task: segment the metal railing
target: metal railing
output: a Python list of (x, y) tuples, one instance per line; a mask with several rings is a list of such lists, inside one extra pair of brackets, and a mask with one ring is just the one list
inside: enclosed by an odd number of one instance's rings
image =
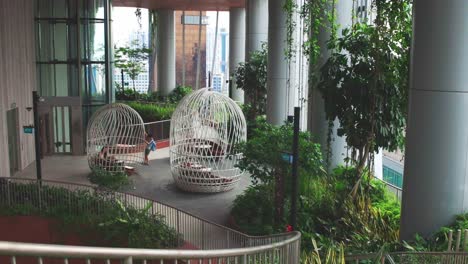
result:
[(168, 120), (164, 120), (152, 122), (149, 122), (144, 124), (145, 128), (145, 131), (152, 134), (155, 141), (168, 140), (170, 135), (170, 124), (171, 120), (170, 119)]
[[(32, 256), (37, 258), (38, 263), (46, 263), (40, 258), (61, 258), (65, 264), (70, 259), (81, 259), (90, 264), (96, 259), (115, 260), (124, 260), (126, 264), (131, 264), (133, 260), (142, 260), (144, 264), (151, 260), (161, 264), (165, 260), (176, 261), (173, 263), (244, 263), (281, 263), (290, 264), (299, 263), (300, 249), (300, 233), (294, 232), (268, 236), (249, 236), (242, 233), (203, 219), (165, 204), (132, 194), (105, 190), (92, 186), (54, 181), (39, 181), (31, 179), (17, 178), (0, 178), (0, 205), (9, 206), (26, 202), (39, 210), (47, 203), (48, 207), (58, 204), (71, 212), (78, 209), (95, 213), (99, 213), (105, 202), (118, 200), (127, 207), (138, 209), (144, 209), (148, 203), (152, 204), (150, 213), (164, 216), (164, 223), (181, 235), (180, 239), (199, 250), (165, 249), (122, 249), (50, 245), (4, 242), (0, 242), (0, 263), (4, 263), (1, 256), (8, 256), (11, 263), (22, 263), (17, 261), (17, 256)], [(100, 199), (77, 199), (72, 193), (87, 193)], [(64, 190), (67, 195), (66, 202), (57, 194), (57, 190)]]
[(468, 263), (468, 252), (458, 252), (449, 251), (445, 252), (400, 252), (386, 253), (382, 255), (376, 254), (369, 254), (346, 256), (346, 263), (357, 263), (355, 264), (363, 263), (402, 264), (412, 264), (419, 263), (430, 264), (435, 263), (433, 264), (445, 263), (449, 264), (456, 263), (463, 264)]
[(382, 182), (386, 185), (386, 189), (396, 197), (398, 201), (402, 202), (402, 188), (396, 186), (392, 184), (381, 179), (377, 178), (373, 178)]

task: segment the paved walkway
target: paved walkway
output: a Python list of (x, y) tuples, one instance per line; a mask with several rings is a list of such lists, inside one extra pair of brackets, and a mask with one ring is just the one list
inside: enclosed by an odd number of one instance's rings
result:
[[(228, 192), (212, 194), (199, 194), (180, 191), (175, 185), (170, 171), (169, 156), (169, 148), (163, 148), (151, 153), (150, 158), (150, 166), (137, 166), (137, 173), (131, 176), (133, 183), (128, 189), (123, 191), (140, 195), (175, 207), (214, 222), (225, 225), (228, 221), (232, 203), (236, 196), (249, 186), (250, 180), (248, 176), (243, 176), (237, 188)], [(50, 156), (42, 160), (43, 174), (43, 179), (86, 184), (91, 184), (87, 178), (91, 171), (88, 166), (86, 156)], [(16, 174), (14, 177), (36, 178), (34, 162), (24, 170)]]

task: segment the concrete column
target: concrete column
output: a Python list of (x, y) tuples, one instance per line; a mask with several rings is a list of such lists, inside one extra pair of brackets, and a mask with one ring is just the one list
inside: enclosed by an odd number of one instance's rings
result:
[[(261, 50), (262, 43), (268, 41), (268, 0), (246, 0), (246, 31), (245, 54), (245, 61), (248, 61), (252, 52), (259, 50)], [(246, 103), (249, 103), (250, 98), (244, 97)]]
[(468, 211), (468, 124), (467, 120), (468, 104), (468, 50), (465, 45), (468, 41), (468, 0), (415, 0), (414, 11), (410, 96), (404, 174), (402, 212), (400, 239), (411, 239), (415, 234), (428, 235), (454, 220), (454, 215)]
[(158, 38), (158, 54), (157, 58), (158, 62), (157, 71), (157, 88), (161, 93), (163, 95), (168, 95), (176, 86), (176, 73), (175, 50), (175, 33), (174, 10), (158, 10), (158, 28), (157, 32)]
[(246, 23), (246, 16), (244, 8), (232, 8), (230, 11), (229, 51), (229, 75), (232, 79), (232, 91), (231, 98), (235, 101), (243, 103), (244, 101), (244, 91), (240, 89), (237, 89), (235, 77), (235, 74), (238, 64), (245, 61), (245, 43), (246, 35), (245, 31)]
[(374, 153), (374, 177), (378, 179), (383, 179), (383, 150), (381, 147), (377, 153)]
[(283, 8), (286, 0), (269, 0), (269, 8), (268, 55), (268, 66), (267, 85), (268, 89), (267, 102), (267, 121), (272, 124), (277, 125), (282, 125), (287, 118), (288, 112), (288, 91), (287, 87), (289, 66), (285, 53), (287, 45), (287, 24), (286, 26), (287, 14)]
[[(317, 142), (321, 144), (324, 155), (330, 151), (329, 169), (332, 169), (339, 165), (343, 164), (346, 157), (346, 142), (344, 137), (339, 137), (337, 134), (337, 129), (340, 125), (338, 120), (334, 120), (331, 135), (330, 145), (328, 146), (329, 123), (325, 116), (325, 108), (321, 93), (314, 86), (309, 89), (309, 117), (308, 128), (315, 137)], [(346, 28), (352, 25), (352, 21), (353, 1), (336, 1), (336, 7), (337, 21), (338, 27), (337, 31), (340, 36), (342, 28)], [(330, 55), (330, 52), (327, 48), (327, 42), (330, 38), (330, 34), (328, 28), (323, 28), (319, 34), (319, 44), (321, 48), (321, 55), (319, 59), (318, 65), (311, 65), (310, 69), (316, 71), (327, 61)]]
[(248, 60), (251, 52), (261, 49), (262, 42), (268, 42), (268, 0), (246, 0), (246, 38), (245, 51), (246, 61)]

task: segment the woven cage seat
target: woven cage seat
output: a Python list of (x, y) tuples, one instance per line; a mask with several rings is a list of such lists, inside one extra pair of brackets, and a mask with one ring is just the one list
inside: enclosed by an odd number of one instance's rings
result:
[(171, 120), (170, 145), (170, 153), (171, 171), (176, 184), (180, 188), (186, 191), (197, 192), (220, 192), (232, 189), (236, 186), (243, 172), (236, 167), (238, 159), (242, 156), (235, 152), (233, 146), (246, 140), (246, 122), (241, 109), (235, 102), (225, 95), (204, 88), (194, 92), (183, 98), (174, 112)]
[(137, 112), (129, 106), (121, 103), (114, 103), (102, 107), (95, 112), (88, 123), (87, 134), (87, 150), (88, 164), (92, 170), (104, 170), (110, 172), (124, 172), (126, 167), (130, 167), (144, 162), (144, 151), (146, 146), (145, 137), (145, 132), (143, 120)]

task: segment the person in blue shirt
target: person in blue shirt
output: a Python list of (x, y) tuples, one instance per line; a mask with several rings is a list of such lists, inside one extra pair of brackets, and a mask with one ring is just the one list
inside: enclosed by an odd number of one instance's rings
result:
[(148, 157), (151, 151), (155, 151), (156, 149), (156, 142), (155, 142), (152, 134), (150, 133), (148, 134), (147, 134), (145, 142), (146, 142), (145, 153), (144, 163), (145, 165), (149, 165), (149, 159)]

